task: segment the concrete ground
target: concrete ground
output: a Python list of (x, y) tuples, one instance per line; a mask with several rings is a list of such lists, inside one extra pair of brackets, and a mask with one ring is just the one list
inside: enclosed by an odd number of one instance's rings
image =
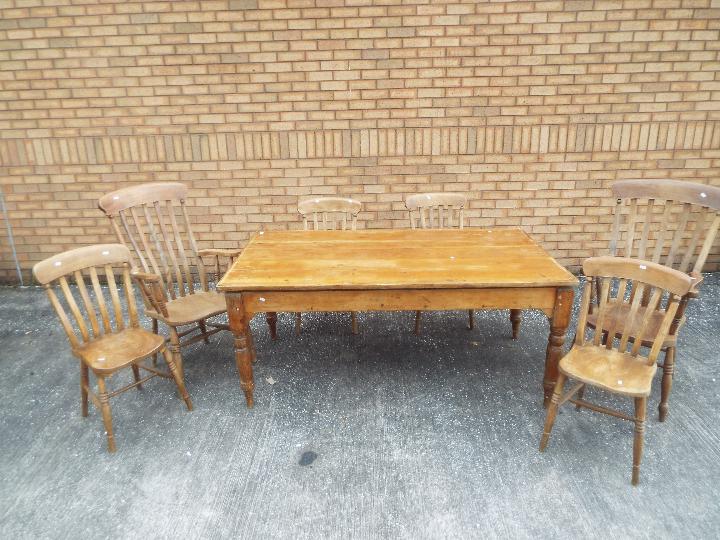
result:
[[(257, 349), (255, 409), (247, 410), (239, 387), (229, 334), (214, 337), (210, 345), (196, 345), (185, 351), (186, 381), (196, 409), (188, 414), (170, 382), (158, 379), (112, 400), (118, 453), (107, 454), (100, 415), (92, 407), (89, 419), (80, 418), (78, 367), (41, 288), (0, 290), (0, 538), (535, 538), (539, 537), (628, 538), (718, 538), (720, 534), (720, 375), (717, 358), (720, 347), (720, 275), (707, 276), (701, 301), (693, 303), (681, 341), (669, 421), (658, 423), (659, 378), (651, 397), (641, 486), (630, 486), (632, 424), (588, 411), (562, 408), (546, 454), (537, 452), (545, 413), (541, 406), (541, 383), (548, 324), (541, 313), (525, 312), (520, 339), (512, 342), (507, 312), (479, 312), (475, 330), (467, 331), (464, 312), (427, 313), (421, 337), (412, 335), (412, 313), (360, 314), (360, 336), (350, 336), (349, 314), (305, 314), (302, 336), (293, 335), (293, 316), (280, 314), (278, 341), (271, 342), (263, 319), (253, 320)], [(606, 403), (630, 406), (591, 390), (586, 396)]]

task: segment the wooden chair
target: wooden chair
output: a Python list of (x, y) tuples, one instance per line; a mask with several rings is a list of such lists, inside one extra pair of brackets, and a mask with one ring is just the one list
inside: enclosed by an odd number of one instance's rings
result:
[[(459, 193), (421, 193), (408, 196), (405, 203), (407, 208), (412, 229), (420, 228), (425, 229), (464, 228), (464, 210), (466, 203), (466, 197)], [(521, 310), (511, 310), (510, 315), (513, 331), (513, 339), (517, 339), (521, 318)], [(415, 324), (415, 334), (419, 336), (422, 311), (416, 311)], [(468, 310), (469, 321), (468, 328), (474, 329), (474, 310)]]
[[(133, 387), (140, 389), (143, 383), (156, 376), (173, 378), (188, 409), (192, 411), (192, 404), (172, 355), (168, 353), (164, 338), (140, 327), (130, 272), (130, 253), (126, 247), (118, 244), (105, 244), (78, 248), (49, 258), (35, 265), (33, 271), (35, 278), (43, 285), (67, 335), (73, 354), (81, 361), (81, 412), (83, 417), (88, 417), (88, 395), (102, 414), (110, 453), (116, 450), (109, 399)], [(106, 389), (106, 379), (128, 366), (132, 368), (135, 382), (110, 392)], [(169, 373), (141, 363), (144, 359), (162, 353), (169, 368)], [(89, 384), (89, 370), (95, 374), (98, 392), (94, 394)], [(121, 302), (121, 289), (127, 303), (128, 320), (124, 318)], [(114, 267), (122, 266), (119, 276), (123, 289), (118, 288)], [(103, 289), (99, 280), (102, 272), (107, 283), (107, 293)], [(106, 293), (111, 298), (112, 307), (107, 304)], [(71, 287), (71, 278), (76, 283), (76, 292)], [(140, 378), (140, 369), (150, 374)], [(91, 291), (85, 284), (89, 276)], [(65, 308), (70, 310), (75, 326)], [(63, 293), (59, 297), (56, 292), (58, 288)]]
[[(688, 273), (696, 279), (693, 289), (682, 298), (673, 324), (663, 346), (663, 371), (659, 419), (664, 422), (669, 410), (668, 402), (672, 386), (676, 354), (677, 332), (685, 321), (685, 311), (689, 300), (698, 296), (697, 287), (702, 280), (700, 274), (717, 235), (720, 224), (720, 188), (701, 184), (671, 180), (630, 180), (615, 183), (612, 188), (613, 194), (617, 198), (610, 244), (610, 255), (646, 259)], [(623, 303), (612, 305), (606, 316), (613, 320), (622, 321), (627, 317), (629, 308)], [(594, 328), (598, 314), (594, 309), (588, 318), (588, 325)], [(643, 345), (647, 346), (654, 339), (654, 335), (646, 335)], [(648, 302), (647, 293), (643, 299), (643, 306)], [(636, 337), (631, 334), (630, 341)]]
[[(184, 371), (180, 349), (201, 340), (209, 344), (209, 336), (228, 328), (227, 324), (207, 320), (226, 313), (225, 296), (211, 289), (211, 267), (207, 266), (202, 257), (213, 257), (215, 264), (214, 278), (219, 281), (226, 268), (221, 262), (227, 260), (231, 263), (242, 250), (238, 249), (198, 249), (185, 204), (188, 190), (184, 184), (159, 182), (133, 186), (109, 193), (100, 198), (99, 206), (109, 218), (119, 242), (131, 247), (142, 269), (133, 272), (139, 283), (147, 315), (153, 319), (153, 330), (158, 333), (158, 321), (162, 321), (169, 329), (170, 348), (182, 375)], [(271, 313), (268, 317), (272, 338), (276, 339), (276, 315)], [(183, 337), (195, 332), (199, 333), (182, 341)]]
[[(361, 209), (361, 202), (350, 198), (332, 197), (320, 197), (301, 201), (298, 205), (298, 211), (303, 219), (304, 230), (308, 230), (311, 223), (313, 230), (357, 230), (357, 216)], [(358, 332), (356, 312), (351, 312), (351, 324), (352, 332), (355, 336)], [(295, 332), (300, 335), (302, 314), (296, 313)]]
[[(582, 267), (588, 279), (584, 286), (577, 333), (573, 347), (560, 361), (558, 378), (548, 410), (540, 446), (540, 452), (545, 450), (559, 407), (567, 401), (581, 407), (635, 422), (632, 479), (633, 486), (638, 483), (643, 444), (647, 402), (653, 378), (657, 369), (657, 358), (668, 336), (682, 298), (692, 289), (694, 279), (687, 274), (653, 262), (627, 258), (599, 257), (586, 260)], [(634, 416), (588, 402), (582, 396), (587, 385), (634, 399)], [(599, 285), (596, 325), (591, 339), (586, 338), (586, 331), (592, 327), (587, 324), (591, 306), (591, 293), (594, 283)], [(607, 315), (620, 304), (626, 308), (627, 316), (621, 320)], [(563, 395), (563, 387), (568, 377), (578, 383)], [(641, 355), (641, 346), (645, 342), (650, 352)], [(643, 307), (643, 297), (649, 298)]]

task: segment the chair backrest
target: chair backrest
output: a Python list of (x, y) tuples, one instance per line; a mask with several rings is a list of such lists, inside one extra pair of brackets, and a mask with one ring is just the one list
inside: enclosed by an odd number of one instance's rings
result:
[[(130, 274), (131, 255), (126, 246), (119, 244), (102, 244), (84, 247), (64, 252), (37, 263), (33, 269), (33, 273), (38, 282), (43, 285), (69, 339), (74, 349), (105, 334), (117, 332), (128, 326), (139, 327), (138, 315)], [(125, 320), (121, 303), (121, 288), (126, 299), (129, 322)], [(111, 300), (112, 308), (108, 305), (106, 295), (99, 280), (103, 274), (107, 285), (107, 292)], [(121, 267), (119, 277), (122, 282), (122, 287), (118, 286), (115, 274), (117, 267)], [(91, 291), (86, 284), (86, 278), (90, 279)], [(74, 324), (65, 308), (69, 308)], [(76, 293), (71, 286), (73, 281), (76, 286)], [(62, 293), (59, 297), (56, 288)]]
[[(605, 256), (587, 259), (583, 264), (583, 271), (587, 279), (583, 289), (576, 343), (581, 346), (589, 341), (586, 337), (588, 314), (591, 310), (593, 282), (599, 283), (598, 306), (592, 311), (598, 314), (591, 343), (601, 346), (603, 332), (607, 333), (605, 347), (638, 356), (643, 342), (651, 341), (652, 345), (647, 360), (648, 364), (654, 363), (668, 335), (681, 298), (689, 292), (694, 281), (688, 274), (653, 262), (635, 259)], [(626, 318), (609, 317), (609, 309), (618, 309), (623, 303), (628, 309)], [(642, 298), (649, 298), (645, 306)]]
[(127, 187), (107, 194), (100, 198), (99, 206), (109, 218), (119, 241), (126, 246), (130, 245), (144, 271), (159, 275), (171, 299), (195, 292), (195, 275), (199, 278), (201, 291), (208, 291), (207, 270), (198, 251), (185, 203), (188, 190), (184, 184), (171, 182), (158, 182)]
[(686, 272), (701, 272), (715, 240), (720, 226), (720, 187), (675, 180), (629, 180), (615, 183), (612, 187), (613, 195), (617, 198), (610, 247), (610, 255), (646, 259)]
[(298, 211), (302, 216), (305, 230), (309, 229), (310, 222), (315, 230), (334, 230), (339, 228), (343, 230), (351, 229), (356, 231), (357, 225), (357, 216), (361, 209), (361, 202), (350, 198), (332, 197), (322, 197), (304, 200), (298, 203)]
[(466, 196), (460, 193), (421, 193), (408, 196), (405, 202), (412, 228), (456, 228), (464, 229), (464, 210), (466, 203)]

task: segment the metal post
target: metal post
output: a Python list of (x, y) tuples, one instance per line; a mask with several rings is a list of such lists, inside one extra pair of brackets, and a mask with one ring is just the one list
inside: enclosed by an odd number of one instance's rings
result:
[(0, 214), (4, 215), (8, 236), (9, 244), (11, 248), (19, 280), (21, 286), (25, 286), (24, 285), (22, 274), (17, 256), (14, 240), (12, 232), (12, 228), (10, 222), (5, 203), (4, 194), (0, 188)]

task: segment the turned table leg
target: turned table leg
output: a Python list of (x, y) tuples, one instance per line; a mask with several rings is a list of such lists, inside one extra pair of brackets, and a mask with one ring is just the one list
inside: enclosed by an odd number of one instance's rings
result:
[(558, 377), (558, 367), (562, 354), (568, 325), (569, 325), (573, 301), (574, 293), (573, 289), (567, 288), (559, 288), (556, 290), (555, 301), (552, 316), (550, 320), (550, 330), (546, 355), (544, 377), (543, 381), (544, 393), (544, 406), (547, 407), (552, 396), (554, 387)]
[(252, 364), (254, 356), (254, 346), (249, 324), (251, 315), (246, 313), (241, 293), (225, 293), (228, 311), (229, 325), (234, 338), (235, 357), (240, 379), (240, 385), (245, 395), (247, 407), (252, 408), (254, 404), (253, 393), (254, 389), (253, 372)]

